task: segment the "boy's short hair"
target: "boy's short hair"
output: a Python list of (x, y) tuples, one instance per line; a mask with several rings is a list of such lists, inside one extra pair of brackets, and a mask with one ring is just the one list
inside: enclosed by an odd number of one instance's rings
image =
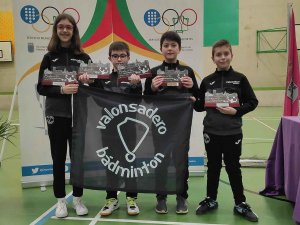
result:
[(220, 40), (215, 43), (214, 44), (212, 48), (212, 57), (214, 57), (215, 50), (217, 47), (221, 47), (224, 46), (229, 47), (231, 53), (232, 55), (232, 47), (229, 41), (225, 39), (222, 39)]
[(178, 43), (180, 50), (181, 48), (181, 38), (177, 32), (173, 31), (169, 31), (165, 32), (161, 37), (160, 42), (160, 48), (162, 48), (162, 45), (165, 40), (174, 41)]
[(127, 55), (130, 56), (130, 52), (128, 44), (124, 42), (120, 41), (116, 41), (112, 43), (111, 44), (109, 47), (109, 56), (111, 56), (112, 51), (126, 51)]

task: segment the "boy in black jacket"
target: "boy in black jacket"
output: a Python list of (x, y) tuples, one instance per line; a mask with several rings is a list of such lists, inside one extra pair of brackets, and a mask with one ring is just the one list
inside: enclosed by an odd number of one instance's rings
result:
[[(198, 87), (196, 79), (193, 71), (190, 67), (178, 64), (177, 56), (181, 50), (181, 38), (176, 32), (172, 31), (168, 31), (161, 36), (160, 43), (160, 49), (164, 58), (164, 62), (159, 66), (155, 67), (151, 69), (152, 77), (146, 79), (145, 86), (144, 95), (182, 95), (187, 94), (187, 96), (194, 95), (192, 96), (197, 96)], [(186, 167), (184, 189), (182, 193), (177, 193), (177, 199), (176, 214), (184, 214), (188, 213), (187, 201), (188, 195), (187, 191), (188, 189), (188, 185), (187, 180), (189, 175), (188, 168), (188, 149), (181, 149), (186, 152)], [(180, 86), (168, 86), (164, 85), (165, 81), (163, 76), (157, 74), (159, 70), (164, 71), (167, 69), (168, 70), (181, 70), (179, 71), (187, 70), (187, 74), (180, 79)], [(156, 194), (157, 200), (157, 204), (155, 209), (157, 213), (164, 214), (168, 212), (166, 203), (167, 193), (161, 192)], [(162, 168), (162, 174), (167, 170)], [(159, 173), (158, 177), (164, 178)], [(174, 159), (176, 162), (176, 155), (174, 155)], [(164, 180), (160, 181), (164, 183)]]
[[(84, 74), (79, 77), (79, 80), (90, 85), (91, 86), (114, 92), (121, 93), (133, 94), (142, 95), (142, 86), (140, 76), (133, 74), (129, 77), (128, 81), (120, 81), (117, 68), (119, 64), (129, 63), (128, 62), (130, 59), (130, 52), (129, 47), (126, 42), (117, 41), (112, 43), (109, 47), (109, 56), (108, 58), (111, 62), (113, 66), (113, 70), (111, 74), (109, 79), (100, 79), (90, 80), (88, 74)], [(117, 196), (117, 191), (107, 190), (106, 203), (101, 210), (100, 213), (101, 216), (107, 216), (113, 213), (117, 209), (119, 208), (119, 202)], [(137, 204), (137, 192), (126, 192), (127, 211), (128, 215), (136, 215), (140, 212), (139, 208)], [(135, 135), (135, 131), (131, 131), (130, 135)]]
[[(200, 203), (195, 213), (200, 215), (217, 208), (218, 204), (216, 200), (220, 174), (222, 166), (222, 156), (224, 161), (226, 171), (228, 175), (235, 202), (234, 213), (240, 215), (253, 222), (257, 222), (258, 218), (246, 202), (246, 198), (244, 194), (244, 189), (242, 181), (241, 166), (239, 162), (241, 153), (242, 141), (243, 136), (241, 127), (242, 125), (242, 116), (247, 113), (255, 109), (258, 105), (258, 101), (250, 84), (245, 75), (234, 71), (230, 65), (233, 57), (231, 45), (227, 40), (220, 40), (213, 45), (212, 52), (212, 59), (218, 69), (212, 74), (204, 78), (201, 83), (199, 92), (199, 96), (194, 106), (196, 111), (206, 111), (206, 115), (203, 122), (204, 127), (203, 134), (204, 141), (207, 154), (207, 197)], [(229, 101), (223, 101), (228, 97)]]

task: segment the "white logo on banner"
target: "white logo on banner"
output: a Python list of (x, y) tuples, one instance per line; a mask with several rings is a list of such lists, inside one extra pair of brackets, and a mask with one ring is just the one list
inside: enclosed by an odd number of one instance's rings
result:
[[(132, 162), (134, 161), (136, 157), (134, 153), (135, 153), (145, 138), (149, 131), (149, 127), (143, 122), (132, 118), (126, 117), (124, 121), (118, 124), (117, 127), (118, 133), (123, 145), (124, 145), (125, 149), (127, 151), (127, 155), (126, 153), (125, 157), (128, 162)], [(146, 130), (143, 135), (141, 139), (140, 139), (138, 143), (132, 151), (131, 152), (127, 145), (125, 140), (124, 140), (122, 132), (120, 127), (125, 124), (130, 120), (134, 122), (138, 123), (142, 125), (146, 128)]]
[[(146, 137), (150, 129), (148, 125), (142, 121), (133, 118), (127, 117), (117, 125), (118, 134), (124, 147), (126, 151), (125, 158), (127, 162), (131, 163), (135, 161), (136, 157), (135, 153), (141, 145)], [(161, 153), (156, 153), (152, 159), (148, 161), (142, 161), (140, 167), (131, 166), (128, 168), (119, 165), (120, 161), (113, 161), (114, 157), (107, 154), (109, 147), (104, 147), (96, 151), (96, 155), (100, 158), (101, 163), (109, 170), (117, 175), (119, 175), (122, 177), (133, 178), (143, 176), (150, 173), (150, 169), (155, 169), (158, 165), (162, 163), (162, 159), (165, 158), (165, 155)], [(116, 117), (124, 113), (130, 112), (137, 113), (141, 114), (149, 118), (153, 124), (157, 127), (157, 131), (160, 135), (164, 135), (167, 131), (166, 125), (160, 116), (156, 114), (159, 108), (152, 109), (152, 108), (147, 109), (144, 105), (132, 104), (127, 105), (121, 104), (118, 106), (110, 109), (104, 108), (105, 113), (100, 119), (96, 128), (100, 129), (105, 130), (111, 121)], [(124, 125), (129, 122), (133, 122), (138, 124), (145, 128), (144, 132), (133, 149), (129, 149), (128, 145), (120, 128)]]

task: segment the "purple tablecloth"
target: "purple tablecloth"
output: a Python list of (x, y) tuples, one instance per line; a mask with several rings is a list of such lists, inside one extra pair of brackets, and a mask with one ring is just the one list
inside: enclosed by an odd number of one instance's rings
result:
[(293, 219), (298, 222), (300, 222), (300, 117), (288, 116), (290, 117), (282, 117), (280, 124), (278, 128), (271, 152), (269, 158), (267, 162), (266, 175), (266, 186), (262, 194), (272, 196), (285, 194), (286, 198), (291, 201), (295, 202), (295, 205), (293, 215)]

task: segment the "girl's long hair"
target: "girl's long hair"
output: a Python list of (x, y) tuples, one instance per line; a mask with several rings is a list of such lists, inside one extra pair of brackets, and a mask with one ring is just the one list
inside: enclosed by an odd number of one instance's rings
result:
[(57, 25), (61, 20), (65, 20), (66, 19), (72, 24), (73, 28), (73, 36), (72, 34), (70, 49), (76, 54), (80, 54), (84, 52), (82, 48), (81, 49), (81, 44), (80, 40), (79, 31), (76, 23), (74, 18), (70, 15), (65, 13), (58, 15), (54, 22), (53, 27), (52, 36), (47, 48), (49, 52), (59, 52), (60, 47), (61, 49), (60, 40), (57, 34)]

